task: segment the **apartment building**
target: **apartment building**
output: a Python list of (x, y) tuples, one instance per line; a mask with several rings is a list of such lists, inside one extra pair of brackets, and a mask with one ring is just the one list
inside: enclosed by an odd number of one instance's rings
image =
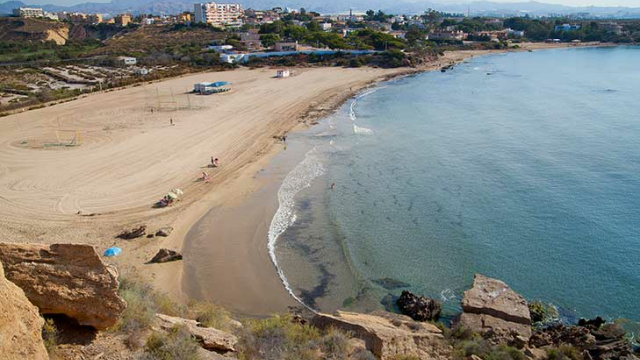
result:
[(223, 4), (212, 2), (210, 3), (204, 3), (194, 4), (195, 22), (211, 24), (215, 26), (242, 26), (242, 17), (244, 13), (242, 6), (239, 4)]

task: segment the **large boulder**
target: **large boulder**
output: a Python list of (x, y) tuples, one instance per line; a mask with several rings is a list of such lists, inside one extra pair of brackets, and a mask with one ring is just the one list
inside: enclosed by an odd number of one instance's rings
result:
[(417, 321), (433, 321), (438, 319), (441, 311), (441, 304), (436, 300), (422, 296), (417, 296), (408, 291), (404, 290), (397, 301), (398, 307), (403, 314), (408, 316)]
[(6, 279), (4, 273), (2, 264), (0, 264), (0, 352), (2, 359), (13, 360), (31, 359), (38, 360), (44, 360), (49, 358), (42, 339), (42, 329), (44, 321), (40, 315), (37, 308), (29, 302), (24, 293), (20, 288)]
[(51, 245), (35, 244), (0, 244), (0, 259), (3, 263), (7, 278), (21, 288), (31, 302), (39, 308), (42, 314), (63, 314), (78, 321), (82, 325), (87, 325), (101, 330), (114, 326), (127, 305), (118, 294), (117, 270), (104, 264), (92, 246), (80, 244), (55, 244)]
[(399, 356), (412, 356), (422, 359), (449, 359), (451, 355), (451, 348), (445, 339), (441, 330), (432, 324), (416, 322), (406, 316), (394, 314), (383, 311), (376, 311), (370, 314), (366, 314), (338, 311), (334, 315), (326, 314), (316, 314), (311, 321), (313, 325), (322, 329), (333, 327), (343, 331), (350, 332), (355, 337), (363, 340), (367, 350), (371, 351), (376, 357), (382, 360), (397, 358)]
[(236, 351), (235, 347), (238, 341), (236, 336), (214, 328), (202, 327), (200, 323), (194, 320), (175, 317), (162, 314), (156, 314), (157, 322), (158, 326), (163, 330), (170, 330), (178, 326), (184, 327), (200, 344), (204, 349), (221, 353), (235, 352)]
[(464, 292), (462, 303), (463, 312), (458, 321), (459, 325), (470, 329), (498, 342), (515, 342), (522, 343), (528, 341), (531, 335), (531, 320), (528, 305), (525, 299), (514, 291), (504, 282), (481, 275), (476, 273), (472, 288)]

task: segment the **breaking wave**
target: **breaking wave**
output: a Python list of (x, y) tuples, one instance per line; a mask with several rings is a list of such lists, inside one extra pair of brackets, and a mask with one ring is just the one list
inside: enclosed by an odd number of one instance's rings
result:
[(296, 221), (295, 206), (295, 195), (302, 190), (311, 186), (313, 180), (325, 173), (325, 168), (320, 158), (320, 152), (316, 146), (305, 154), (305, 158), (286, 176), (278, 192), (278, 196), (279, 206), (271, 222), (268, 232), (268, 248), (271, 259), (275, 266), (278, 274), (282, 281), (286, 289), (291, 295), (295, 299), (301, 304), (313, 312), (314, 310), (309, 307), (294, 293), (277, 261), (275, 250), (278, 237), (290, 226)]
[(354, 124), (353, 126), (353, 130), (355, 134), (368, 135), (373, 134), (373, 130), (364, 127), (360, 127)]

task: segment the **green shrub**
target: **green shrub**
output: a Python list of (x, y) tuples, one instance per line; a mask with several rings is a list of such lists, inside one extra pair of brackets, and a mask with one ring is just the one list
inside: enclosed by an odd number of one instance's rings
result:
[(197, 343), (186, 330), (180, 327), (174, 327), (168, 334), (157, 332), (152, 333), (147, 340), (144, 349), (144, 353), (141, 358), (144, 360), (195, 360), (199, 359), (198, 352), (199, 345)]
[(529, 309), (532, 321), (532, 322), (536, 323), (541, 322), (546, 322), (558, 317), (558, 313), (555, 307), (549, 304), (544, 303), (540, 301), (533, 301), (529, 303)]
[(338, 360), (347, 358), (350, 352), (349, 335), (335, 328), (331, 327), (327, 331), (321, 340), (321, 348), (324, 355), (323, 358), (326, 359), (333, 359)]
[(483, 359), (488, 360), (523, 360), (526, 358), (522, 352), (518, 349), (501, 344), (499, 346), (491, 348), (488, 354), (483, 357)]
[(57, 343), (58, 331), (53, 320), (54, 319), (46, 319), (42, 329), (42, 336), (45, 347), (50, 357), (52, 357), (56, 347)]
[(222, 330), (230, 330), (230, 325), (231, 316), (228, 311), (220, 306), (206, 302), (200, 302), (192, 301), (187, 305), (188, 309), (189, 317), (196, 320), (206, 327), (210, 327)]
[(282, 316), (276, 315), (266, 319), (254, 320), (247, 321), (240, 335), (238, 345), (238, 354), (240, 359), (287, 360), (295, 360), (318, 359), (318, 344), (321, 339), (319, 330), (308, 325), (302, 325), (291, 321), (291, 316), (287, 315)]
[(569, 344), (562, 344), (557, 348), (552, 348), (547, 350), (547, 360), (583, 360), (583, 357), (579, 350)]

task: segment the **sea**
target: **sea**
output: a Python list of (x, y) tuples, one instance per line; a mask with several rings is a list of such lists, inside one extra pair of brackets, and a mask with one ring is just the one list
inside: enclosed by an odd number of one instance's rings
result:
[(640, 46), (576, 48), (488, 55), (470, 59), (445, 72), (435, 71), (391, 80), (365, 90), (315, 126), (287, 137), (287, 148), (273, 162), (294, 162), (278, 192), (279, 207), (270, 225), (267, 246), (285, 287), (303, 305), (321, 311), (393, 309), (395, 299), (404, 289), (442, 301), (444, 319), (459, 312), (462, 293), (471, 286), (476, 272), (504, 281), (528, 300), (539, 300), (556, 306), (566, 318), (603, 316), (608, 319), (624, 318), (640, 322)]

